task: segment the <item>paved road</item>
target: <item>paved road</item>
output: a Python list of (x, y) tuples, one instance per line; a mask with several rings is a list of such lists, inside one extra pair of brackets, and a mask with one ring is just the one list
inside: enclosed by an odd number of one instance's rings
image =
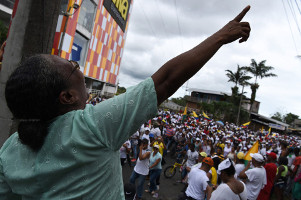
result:
[[(177, 180), (180, 180), (180, 174), (177, 168), (177, 171), (175, 175), (175, 176), (170, 179), (165, 178), (163, 174), (164, 173), (164, 169), (169, 166), (174, 164), (175, 161), (176, 160), (168, 156), (166, 158), (166, 163), (163, 167), (160, 180), (160, 188), (158, 192), (158, 198), (153, 198), (151, 194), (144, 192), (143, 193), (142, 199), (145, 200), (153, 200), (157, 199), (162, 200), (176, 200), (178, 199), (178, 195), (182, 193), (181, 192), (185, 186), (181, 183), (177, 183)], [(130, 168), (128, 164), (126, 162), (126, 164), (123, 168), (123, 179), (124, 183), (130, 182), (129, 181), (129, 179), (131, 174), (134, 167)], [(150, 181), (146, 180), (144, 184), (144, 190), (148, 188), (147, 184)], [(276, 198), (275, 194), (272, 194), (271, 200), (275, 200)], [(288, 200), (292, 198), (286, 196), (283, 200)]]
[[(176, 159), (170, 158), (168, 155), (166, 158), (166, 163), (163, 167), (160, 179), (160, 187), (158, 192), (158, 196), (159, 195), (157, 199), (164, 200), (177, 200), (179, 195), (184, 187), (183, 183), (178, 183), (175, 181), (180, 180), (180, 174), (177, 168), (177, 171), (175, 175), (175, 176), (170, 179), (166, 179), (163, 174), (164, 169), (168, 166), (174, 164), (175, 160)], [(126, 162), (126, 164), (123, 168), (123, 179), (124, 183), (130, 182), (129, 181), (129, 179), (131, 174), (134, 167), (130, 168), (128, 164)], [(153, 198), (151, 194), (144, 192), (143, 193), (142, 199), (145, 200), (153, 200), (157, 198)], [(146, 180), (144, 184), (144, 190), (148, 188), (147, 184), (150, 181)]]

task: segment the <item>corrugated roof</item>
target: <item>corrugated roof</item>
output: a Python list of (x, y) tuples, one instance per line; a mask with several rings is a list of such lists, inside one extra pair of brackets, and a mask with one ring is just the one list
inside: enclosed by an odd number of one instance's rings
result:
[(265, 116), (255, 113), (252, 112), (252, 114), (257, 116), (263, 119), (274, 122), (274, 123), (287, 127), (290, 125), (279, 121)]
[(222, 95), (227, 94), (225, 95), (231, 96), (231, 93), (217, 91), (209, 90), (194, 88), (188, 88), (187, 91), (192, 92), (198, 92), (211, 94)]

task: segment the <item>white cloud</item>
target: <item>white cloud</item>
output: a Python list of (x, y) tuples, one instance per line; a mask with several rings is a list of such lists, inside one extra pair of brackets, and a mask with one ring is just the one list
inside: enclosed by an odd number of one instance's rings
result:
[[(155, 0), (151, 1), (143, 0), (135, 0), (123, 56), (121, 64), (119, 79), (120, 85), (126, 87), (134, 85), (153, 74), (161, 66), (170, 59), (193, 47), (212, 34), (237, 15), (246, 5), (251, 4), (251, 9), (243, 21), (250, 22), (252, 30), (249, 40), (245, 43), (240, 44), (236, 42), (225, 46), (193, 77), (189, 81), (188, 87), (230, 92), (233, 84), (229, 83), (225, 73), (225, 69), (236, 70), (237, 65), (248, 66), (253, 58), (258, 62), (266, 59), (266, 64), (275, 67), (274, 73), (279, 77), (259, 80), (260, 87), (257, 93), (256, 99), (261, 102), (260, 113), (269, 116), (277, 111), (290, 112), (301, 116), (301, 107), (299, 103), (301, 99), (301, 94), (298, 90), (301, 78), (301, 59), (296, 58), (296, 54), (301, 54), (301, 34), (294, 20), (294, 16), (288, 6), (288, 2), (284, 1), (285, 10), (281, 1), (269, 0), (254, 0), (250, 1), (232, 0), (223, 1), (219, 0), (176, 0), (176, 8), (174, 0)], [(298, 11), (294, 1), (290, 5), (295, 8), (295, 16), (301, 26), (301, 15)], [(185, 95), (185, 84), (172, 97), (176, 97)], [(250, 96), (250, 88), (246, 88), (247, 96)], [(287, 16), (290, 18), (288, 23)], [(293, 37), (290, 28), (291, 26)]]

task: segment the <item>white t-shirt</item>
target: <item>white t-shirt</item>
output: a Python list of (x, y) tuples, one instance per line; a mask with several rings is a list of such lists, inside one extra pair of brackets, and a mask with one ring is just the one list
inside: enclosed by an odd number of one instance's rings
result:
[(154, 134), (155, 137), (157, 137), (161, 136), (161, 130), (157, 127), (155, 128), (153, 128), (150, 132)]
[[(120, 158), (126, 158), (127, 152), (126, 153), (126, 148), (123, 146), (121, 146), (120, 151)], [(128, 140), (123, 144), (126, 144), (127, 148), (131, 148), (131, 144), (129, 140)]]
[(244, 189), (243, 192), (239, 194), (240, 195), (234, 193), (228, 185), (224, 183), (219, 185), (215, 191), (213, 192), (211, 197), (210, 200), (243, 200), (247, 200), (247, 190), (245, 185), (242, 181), (241, 183), (244, 185)]
[(206, 172), (198, 168), (192, 168), (188, 176), (188, 186), (185, 193), (188, 196), (198, 200), (203, 200), (205, 196), (205, 191), (207, 187), (207, 181), (209, 181), (209, 179), (206, 174)]
[[(196, 164), (191, 167), (191, 169), (194, 168), (201, 168), (202, 164), (202, 162), (200, 162)], [(212, 170), (210, 168), (209, 173), (212, 174)]]
[[(149, 158), (142, 160), (139, 159), (139, 156), (136, 164), (134, 168), (134, 171), (139, 174), (146, 175), (148, 175), (149, 171)], [(142, 150), (142, 155), (143, 155), (148, 152), (150, 151), (147, 148), (146, 150)]]
[(148, 135), (144, 133), (141, 138), (142, 139), (148, 139), (146, 140), (150, 141), (149, 133)]
[(190, 148), (187, 152), (187, 160), (186, 165), (187, 167), (191, 167), (196, 164), (198, 157), (198, 153), (197, 151), (191, 152)]
[(224, 148), (224, 157), (226, 158), (228, 154), (229, 153), (230, 153), (232, 148), (230, 145), (229, 149), (226, 145)]
[(250, 169), (245, 172), (248, 178), (246, 184), (248, 195), (248, 200), (256, 200), (257, 196), (258, 196), (260, 191), (267, 183), (266, 176), (266, 172), (264, 167), (256, 168), (258, 167), (251, 169)]
[(262, 156), (266, 156), (266, 148), (262, 148), (260, 151), (260, 153)]
[(236, 164), (235, 167), (235, 178), (238, 180), (242, 180), (239, 178), (238, 177), (240, 173), (245, 167), (245, 165), (243, 164)]

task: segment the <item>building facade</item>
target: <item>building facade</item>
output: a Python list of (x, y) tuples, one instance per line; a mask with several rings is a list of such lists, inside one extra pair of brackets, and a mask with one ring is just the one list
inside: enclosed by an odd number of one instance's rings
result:
[[(128, 27), (129, 21), (134, 0), (61, 0), (60, 10), (60, 14), (57, 20), (57, 25), (51, 54), (70, 60), (78, 61), (81, 70), (85, 76), (86, 85), (90, 92), (99, 94), (100, 96), (111, 97), (116, 93), (118, 84), (118, 78)], [(0, 5), (0, 19), (8, 28), (13, 12), (15, 0), (1, 0)]]
[(66, 59), (77, 61), (86, 78), (86, 85), (90, 92), (109, 97), (113, 96), (116, 92), (118, 83), (118, 77), (120, 69), (121, 60), (123, 53), (128, 25), (132, 7), (133, 0), (62, 0), (61, 7), (62, 14), (59, 16), (55, 36), (52, 53)]

